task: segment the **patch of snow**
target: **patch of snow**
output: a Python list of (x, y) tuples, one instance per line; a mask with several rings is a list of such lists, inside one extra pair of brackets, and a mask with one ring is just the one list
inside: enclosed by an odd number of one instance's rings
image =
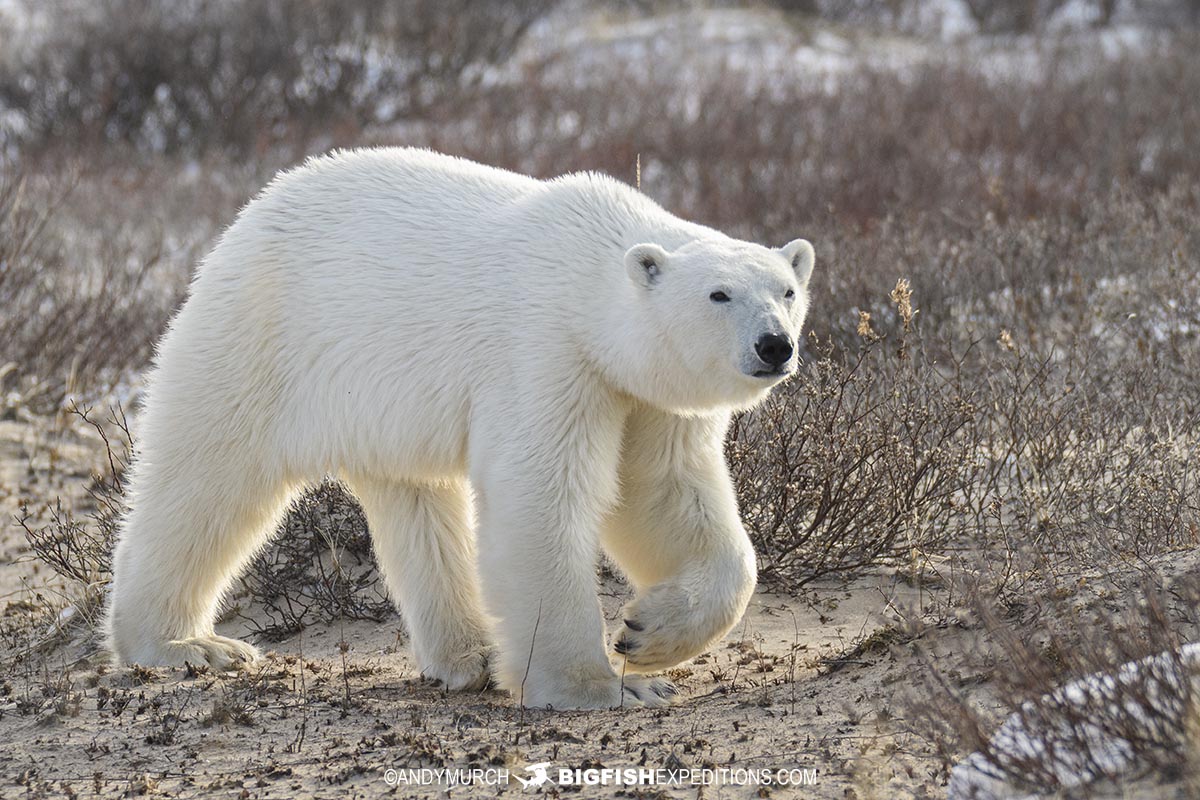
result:
[(972, 17), (964, 0), (925, 0), (924, 2), (905, 5), (898, 22), (900, 28), (944, 40), (958, 39), (978, 33), (978, 25)]
[(1094, 69), (1093, 52), (1112, 59), (1151, 51), (1161, 36), (1147, 28), (1122, 25), (1095, 30), (1076, 0), (1061, 9), (1057, 35), (980, 36), (963, 0), (932, 0), (911, 6), (890, 22), (895, 29), (923, 34), (873, 33), (864, 28), (844, 28), (766, 8), (716, 8), (692, 7), (655, 14), (622, 13), (571, 2), (533, 27), (509, 63), (489, 70), (485, 80), (492, 85), (521, 83), (533, 68), (549, 83), (586, 89), (607, 84), (623, 69), (630, 77), (668, 74), (680, 84), (694, 83), (722, 70), (735, 71), (746, 80), (748, 89), (805, 83), (836, 92), (842, 76), (861, 67), (906, 73), (924, 64), (946, 61), (971, 68), (997, 82), (1037, 81), (1049, 70)]
[[(1200, 690), (1200, 643), (1187, 644), (1177, 653), (1163, 653), (1120, 666), (1115, 673), (1095, 673), (1069, 683), (1036, 701), (1025, 702), (1020, 711), (1010, 715), (989, 741), (995, 760), (975, 752), (952, 770), (946, 800), (1026, 800), (1037, 796), (1026, 793), (1004, 773), (1016, 770), (1016, 765), (1032, 762), (1066, 789), (1080, 788), (1100, 778), (1117, 778), (1135, 766), (1137, 761), (1132, 742), (1114, 733), (1103, 722), (1116, 720), (1134, 729), (1140, 726), (1153, 736), (1169, 730), (1184, 735), (1187, 698)], [(1098, 721), (1094, 724), (1085, 721), (1089, 716)], [(995, 761), (1010, 768), (999, 769)]]
[(1101, 14), (1098, 5), (1088, 0), (1068, 0), (1061, 7), (1055, 10), (1046, 23), (1047, 32), (1056, 32), (1082, 30), (1092, 27), (1100, 21)]

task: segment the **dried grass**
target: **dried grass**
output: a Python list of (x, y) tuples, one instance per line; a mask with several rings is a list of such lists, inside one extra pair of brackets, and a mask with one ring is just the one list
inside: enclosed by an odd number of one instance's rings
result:
[[(21, 64), (35, 89), (0, 83), (0, 100), (27, 115), (29, 141), (15, 141), (26, 175), (0, 172), (0, 368), (0, 387), (34, 409), (54, 408), (70, 395), (98, 394), (143, 367), (187, 276), (146, 283), (162, 260), (157, 244), (122, 239), (118, 222), (93, 234), (117, 242), (104, 258), (79, 259), (57, 198), (70, 198), (55, 159), (63, 146), (139, 157), (135, 168), (169, 175), (184, 171), (175, 154), (255, 160), (255, 170), (337, 142), (421, 144), (538, 175), (593, 168), (633, 180), (672, 211), (747, 238), (778, 243), (806, 234), (819, 248), (802, 374), (761, 408), (736, 420), (727, 450), (743, 513), (760, 554), (763, 581), (782, 589), (886, 566), (943, 591), (921, 608), (903, 642), (920, 642), (931, 625), (973, 625), (980, 637), (978, 680), (964, 682), (930, 659), (922, 735), (950, 759), (968, 749), (987, 748), (995, 715), (1051, 693), (1056, 682), (1166, 649), (1196, 633), (1181, 604), (1123, 585), (1121, 597), (1148, 597), (1142, 610), (1118, 626), (1069, 606), (1083, 586), (1158, 573), (1158, 564), (1200, 547), (1196, 379), (1200, 370), (1200, 71), (1194, 31), (1165, 35), (1154, 49), (1113, 58), (1042, 44), (1043, 68), (1019, 81), (989, 76), (961, 52), (900, 71), (852, 69), (836, 83), (772, 82), (738, 64), (665, 66), (613, 64), (579, 82), (565, 81), (555, 60), (527, 63), (521, 84), (478, 86), (478, 68), (507, 54), (529, 18), (517, 14), (491, 39), (439, 72), (415, 62), (374, 84), (345, 48), (312, 46), (337, 77), (299, 95), (269, 89), (312, 68), (293, 59), (297, 42), (368, 44), (360, 4), (339, 11), (315, 1), (311, 30), (300, 13), (271, 35), (269, 81), (237, 90), (221, 76), (253, 72), (243, 24), (224, 29), (217, 15), (198, 16), (202, 42), (230, 42), (228, 63), (170, 50), (170, 35), (140, 61), (138, 37), (107, 18), (94, 21), (88, 41), (62, 40), (58, 52), (36, 52)], [(387, 612), (371, 564), (361, 511), (337, 488), (326, 485), (296, 508), (283, 538), (256, 563), (247, 585), (272, 613), (266, 636), (284, 636), (318, 619), (379, 617)], [(112, 525), (63, 515), (30, 535), (41, 558), (75, 582), (102, 582)], [(382, 48), (416, 39), (427, 56), (465, 33), (417, 16), (418, 29), (374, 28)], [(1152, 731), (1138, 749), (1163, 753), (1160, 767), (1178, 763), (1179, 748)], [(395, 92), (403, 130), (379, 124), (378, 96)], [(128, 73), (140, 77), (119, 103), (100, 90)], [(241, 21), (279, 12), (277, 4), (235, 4)], [(156, 101), (153, 77), (193, 91)], [(139, 26), (170, 32), (174, 22), (160, 9)], [(1001, 764), (997, 766), (1039, 782), (1036, 764)], [(1125, 719), (1102, 723), (1134, 737)], [(109, 65), (104, 43), (121, 39)]]

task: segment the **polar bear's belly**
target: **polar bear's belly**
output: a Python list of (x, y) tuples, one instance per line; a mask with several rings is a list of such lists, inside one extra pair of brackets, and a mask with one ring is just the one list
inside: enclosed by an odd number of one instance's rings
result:
[(343, 364), (336, 374), (319, 368), (303, 378), (304, 385), (293, 394), (294, 413), (290, 417), (295, 436), (282, 432), (296, 463), (328, 473), (361, 472), (403, 480), (435, 480), (461, 476), (466, 470), (467, 435), (471, 392), (460, 377), (417, 358), (398, 358), (357, 365)]

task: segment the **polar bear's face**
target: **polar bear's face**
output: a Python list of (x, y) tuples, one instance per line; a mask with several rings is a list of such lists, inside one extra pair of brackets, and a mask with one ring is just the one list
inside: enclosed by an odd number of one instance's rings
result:
[(653, 243), (633, 246), (624, 256), (628, 273), (654, 310), (651, 317), (658, 324), (655, 345), (669, 357), (664, 372), (696, 393), (698, 403), (746, 406), (761, 400), (770, 388), (796, 372), (798, 339), (809, 305), (808, 285), (814, 262), (814, 251), (810, 243), (800, 238), (777, 250), (734, 240), (694, 241), (670, 252)]

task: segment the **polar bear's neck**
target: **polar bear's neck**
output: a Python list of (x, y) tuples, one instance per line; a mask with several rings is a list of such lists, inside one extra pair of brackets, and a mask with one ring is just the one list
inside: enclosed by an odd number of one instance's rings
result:
[(685, 374), (678, 369), (678, 354), (655, 346), (656, 332), (671, 321), (655, 319), (638, 292), (646, 291), (630, 280), (624, 265), (624, 253), (636, 244), (655, 243), (672, 252), (687, 243), (707, 239), (729, 240), (723, 233), (676, 217), (633, 188), (605, 176), (585, 173), (566, 176), (543, 184), (543, 190), (530, 197), (522, 212), (539, 220), (538, 233), (546, 237), (536, 245), (541, 253), (577, 255), (577, 261), (557, 264), (565, 296), (580, 296), (580, 313), (571, 320), (574, 336), (585, 357), (602, 374), (608, 383), (623, 392), (659, 407), (686, 412), (706, 412), (717, 408), (710, 380)]

